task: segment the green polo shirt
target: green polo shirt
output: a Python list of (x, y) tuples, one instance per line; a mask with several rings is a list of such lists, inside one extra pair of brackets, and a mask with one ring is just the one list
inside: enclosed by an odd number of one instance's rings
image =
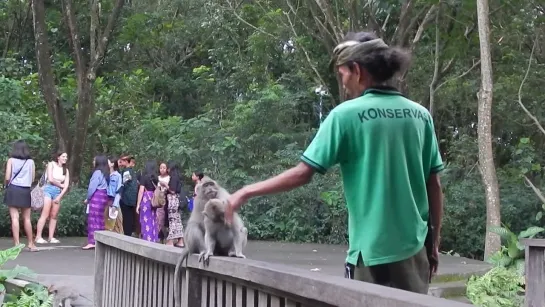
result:
[(423, 248), (428, 229), (427, 225), (429, 210), (426, 183), (430, 174), (442, 170), (443, 166), (431, 116), (424, 107), (406, 98), (396, 91), (373, 89), (369, 89), (361, 97), (342, 103), (333, 109), (322, 124), (313, 140), (302, 156), (302, 161), (323, 174), (331, 167), (338, 163), (341, 169), (345, 196), (348, 212), (349, 249), (347, 262), (356, 265), (360, 252), (365, 266), (370, 266), (395, 262), (410, 258)]

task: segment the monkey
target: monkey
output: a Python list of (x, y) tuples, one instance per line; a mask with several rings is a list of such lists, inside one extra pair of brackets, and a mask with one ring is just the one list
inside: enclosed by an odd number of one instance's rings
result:
[[(178, 286), (179, 282), (180, 268), (184, 260), (187, 260), (190, 253), (195, 253), (199, 254), (206, 250), (204, 239), (204, 217), (202, 213), (207, 202), (211, 199), (215, 198), (227, 201), (230, 195), (231, 194), (208, 176), (204, 176), (196, 187), (196, 197), (194, 198), (193, 209), (184, 232), (184, 239), (185, 247), (176, 265), (175, 270), (174, 284)], [(175, 307), (181, 307), (181, 298), (180, 287), (175, 286)]]
[(224, 217), (225, 211), (228, 204), (226, 201), (219, 199), (212, 199), (207, 202), (203, 211), (205, 235), (204, 239), (206, 250), (200, 253), (199, 258), (204, 264), (208, 264), (209, 257), (213, 255), (246, 258), (242, 252), (247, 242), (247, 228), (242, 224), (244, 223), (236, 211), (233, 215), (233, 222), (229, 225), (227, 224)]

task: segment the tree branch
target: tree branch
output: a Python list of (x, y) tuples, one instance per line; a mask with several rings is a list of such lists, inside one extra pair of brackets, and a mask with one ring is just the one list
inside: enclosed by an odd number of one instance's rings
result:
[(522, 101), (522, 90), (523, 86), (526, 81), (527, 77), (528, 77), (532, 62), (532, 60), (537, 43), (537, 34), (533, 45), (528, 63), (527, 69), (524, 77), (519, 87), (518, 94), (518, 102), (521, 107), (523, 110), (527, 115), (531, 119), (541, 132), (545, 135), (545, 130), (541, 124), (540, 123), (536, 116), (535, 116), (527, 109)]
[(79, 78), (84, 76), (85, 66), (85, 62), (81, 48), (79, 33), (78, 32), (75, 14), (72, 2), (72, 0), (62, 0), (63, 14), (68, 28), (69, 34), (69, 41), (72, 48), (75, 64), (76, 76)]
[(462, 78), (468, 74), (476, 67), (480, 64), (481, 60), (480, 59), (474, 63), (468, 70), (461, 74), (455, 77), (449, 79), (443, 82), (436, 87), (435, 91), (439, 90), (439, 88), (440, 88), (447, 83)]
[(110, 37), (118, 18), (125, 3), (125, 0), (116, 0), (113, 10), (109, 16), (107, 24), (97, 44), (97, 50), (93, 59), (92, 57), (88, 68), (87, 77), (90, 80), (94, 80), (96, 77), (96, 70), (99, 64), (105, 56), (106, 49), (107, 49)]

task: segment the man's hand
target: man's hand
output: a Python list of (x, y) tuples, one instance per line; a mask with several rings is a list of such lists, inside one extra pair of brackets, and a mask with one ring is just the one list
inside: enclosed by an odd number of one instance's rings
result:
[(430, 262), (430, 268), (429, 281), (431, 282), (432, 277), (437, 273), (438, 266), (439, 260), (439, 254), (438, 245), (435, 245), (432, 252), (432, 258)]
[(62, 197), (58, 196), (53, 200), (53, 203), (58, 204), (60, 203), (61, 198)]
[(233, 214), (234, 212), (239, 210), (242, 205), (247, 202), (248, 198), (247, 191), (243, 188), (242, 188), (230, 196), (228, 200), (228, 204), (225, 213), (225, 220), (227, 224), (231, 224), (233, 218)]
[(89, 203), (88, 202), (88, 200), (86, 199), (82, 202), (85, 204)]

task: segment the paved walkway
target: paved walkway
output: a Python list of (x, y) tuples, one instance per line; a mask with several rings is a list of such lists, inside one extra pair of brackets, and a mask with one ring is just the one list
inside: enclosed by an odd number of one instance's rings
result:
[[(25, 266), (39, 274), (39, 280), (48, 283), (71, 286), (81, 293), (82, 297), (74, 306), (90, 306), (93, 294), (94, 252), (81, 250), (81, 246), (86, 245), (86, 238), (63, 238), (60, 245), (50, 244), (39, 246), (41, 252), (29, 252), (23, 251), (15, 261), (11, 261), (6, 264), (6, 269), (19, 265)], [(257, 241), (249, 241), (245, 253), (248, 258), (263, 261), (293, 266), (330, 275), (343, 276), (344, 272), (343, 266), (345, 261), (347, 246), (338, 245), (301, 244)], [(485, 270), (489, 267), (482, 262), (463, 258), (443, 255), (440, 260), (439, 275), (463, 274), (464, 275)], [(0, 249), (6, 249), (13, 245), (10, 239), (0, 238)]]

